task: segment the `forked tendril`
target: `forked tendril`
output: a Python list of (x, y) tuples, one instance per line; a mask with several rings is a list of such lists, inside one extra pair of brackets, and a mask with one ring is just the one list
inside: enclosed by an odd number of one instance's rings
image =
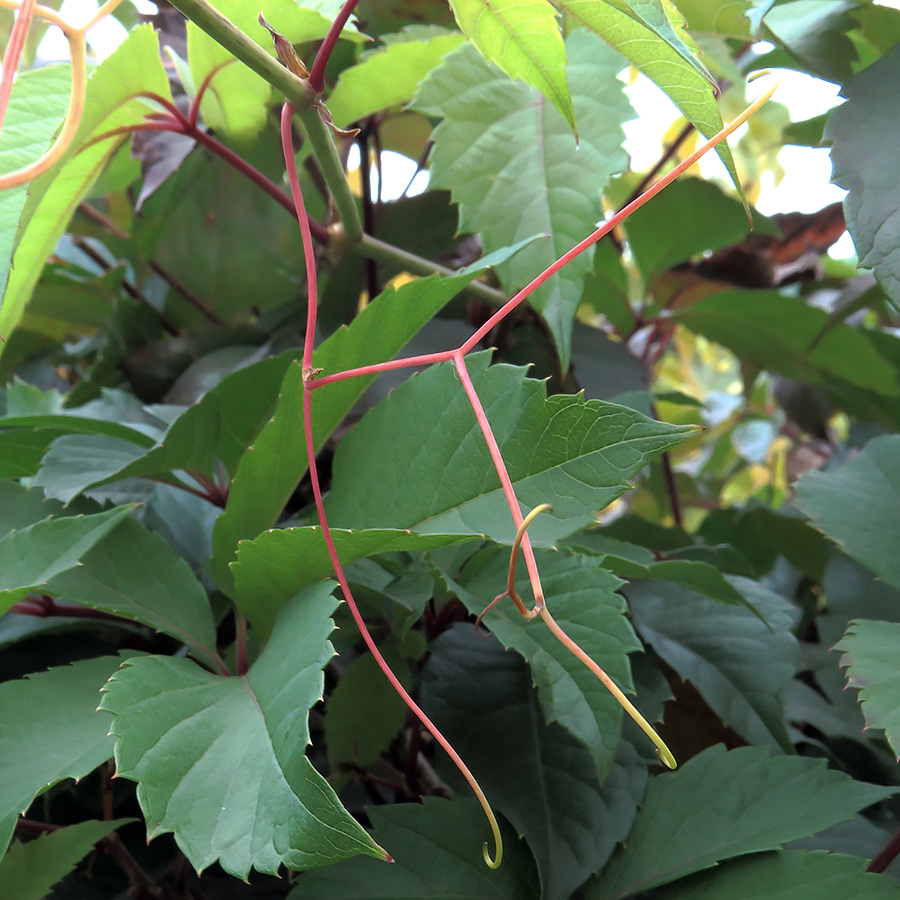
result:
[(546, 511), (552, 511), (552, 507), (545, 503), (534, 508), (523, 520), (517, 531), (511, 551), (507, 585), (507, 591), (496, 598), (479, 616), (477, 622), (498, 602), (508, 596), (514, 601), (521, 614), (529, 619), (539, 615), (555, 637), (599, 679), (628, 714), (655, 745), (657, 754), (663, 764), (670, 769), (675, 769), (677, 765), (675, 758), (665, 743), (642, 715), (607, 674), (559, 625), (552, 616), (546, 604), (545, 598), (540, 595), (536, 596), (534, 608), (528, 610), (515, 589), (515, 572), (519, 549), (528, 527), (537, 515)]

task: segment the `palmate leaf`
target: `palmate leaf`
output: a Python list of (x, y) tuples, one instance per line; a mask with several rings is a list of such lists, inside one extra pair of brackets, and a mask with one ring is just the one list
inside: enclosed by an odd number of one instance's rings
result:
[[(611, 176), (627, 167), (621, 124), (634, 115), (617, 78), (622, 60), (594, 36), (579, 29), (567, 41), (569, 83), (579, 126), (578, 144), (566, 120), (535, 89), (514, 81), (485, 62), (469, 44), (448, 55), (423, 83), (412, 105), (419, 111), (444, 118), (433, 134), (435, 145), (431, 160), (432, 186), (449, 188), (460, 210), (459, 230), (479, 232), (488, 252), (541, 232), (553, 236), (496, 270), (507, 290), (520, 288), (591, 232), (602, 215), (601, 194)], [(580, 302), (585, 277), (593, 266), (589, 252), (570, 263), (530, 297), (531, 304), (546, 318), (557, 344), (564, 371), (568, 365), (573, 318)]]
[[(422, 533), (485, 535), (510, 544), (516, 534), (513, 521), (482, 435), (454, 367), (442, 363), (410, 379), (368, 413), (339, 446), (335, 456), (333, 488), (325, 503), (332, 526), (351, 528), (407, 528)], [(488, 367), (489, 353), (467, 357), (467, 367), (496, 436), (520, 502), (528, 509), (548, 501), (555, 513), (539, 517), (528, 530), (534, 539), (548, 544), (594, 521), (596, 513), (627, 490), (629, 481), (657, 454), (678, 443), (692, 428), (653, 421), (628, 408), (568, 395), (546, 396), (545, 384), (525, 377), (526, 369), (502, 365)]]
[(214, 669), (221, 664), (216, 653), (215, 626), (206, 593), (187, 565), (160, 536), (152, 533), (132, 519), (126, 519), (82, 557), (80, 566), (57, 575), (48, 582), (45, 591), (68, 601), (132, 619), (173, 637), (184, 644), (195, 657)]
[(897, 553), (900, 529), (897, 517), (897, 507), (900, 502), (900, 436), (890, 435), (874, 439), (860, 452), (835, 471), (825, 473), (811, 472), (798, 482), (796, 505), (812, 519), (813, 524), (850, 555), (869, 568), (888, 584), (900, 588), (900, 560)]
[(359, 854), (385, 859), (386, 855), (347, 812), (304, 754), (309, 740), (307, 710), (322, 697), (323, 667), (334, 652), (327, 638), (334, 626), (329, 616), (336, 605), (331, 583), (318, 583), (283, 607), (274, 636), (245, 677), (223, 677), (203, 671), (190, 660), (158, 656), (138, 657), (127, 662), (108, 683), (101, 706), (113, 714), (117, 774), (138, 781), (138, 794), (150, 837), (169, 832), (198, 871), (218, 861), (226, 871), (246, 879), (251, 868), (274, 874), (282, 864), (292, 869), (314, 868)]
[[(113, 755), (113, 742), (109, 734), (109, 718), (96, 713), (103, 685), (122, 662), (118, 657), (95, 657), (0, 685), (0, 766), (4, 774), (0, 781), (0, 823), (16, 817), (27, 809), (35, 797), (47, 788), (66, 778), (82, 778)], [(8, 836), (0, 833), (0, 850), (5, 849)]]
[(851, 622), (844, 637), (833, 649), (845, 651), (839, 664), (847, 669), (847, 684), (858, 690), (867, 728), (882, 728), (896, 756), (900, 757), (900, 669), (897, 664), (900, 657), (900, 623), (860, 619)]
[[(153, 108), (147, 101), (134, 98), (139, 91), (152, 92), (171, 101), (168, 79), (160, 59), (158, 41), (152, 25), (147, 24), (136, 27), (124, 42), (90, 74), (82, 119), (72, 150), (62, 162), (29, 186), (29, 197), (20, 220), (21, 234), (14, 254), (13, 265), (0, 308), (0, 332), (8, 342), (11, 333), (18, 323), (46, 260), (53, 250), (76, 208), (126, 135), (120, 134), (81, 150), (81, 145), (93, 136), (140, 121)], [(0, 354), (8, 344), (0, 341)]]
[(577, 134), (575, 114), (567, 83), (566, 68), (566, 51), (559, 28), (554, 7), (545, 0), (450, 0), (452, 9), (461, 29), (488, 61), (494, 63), (512, 79), (520, 79), (550, 100)]
[[(552, 635), (540, 618), (527, 622), (507, 599), (486, 615), (484, 621), (505, 647), (518, 651), (529, 663), (545, 718), (562, 724), (590, 750), (601, 779), (607, 775), (615, 757), (621, 729), (622, 708), (601, 682)], [(623, 583), (600, 566), (599, 560), (582, 555), (538, 552), (537, 559), (548, 607), (559, 625), (627, 692), (633, 692), (627, 654), (642, 648), (626, 618), (624, 599), (615, 591)], [(505, 590), (509, 555), (499, 553), (486, 565), (476, 565), (477, 573), (470, 581), (464, 569), (459, 580), (465, 589), (460, 596), (473, 614), (480, 614), (493, 597)], [(529, 596), (528, 578), (523, 566), (516, 585), (523, 598)]]
[(60, 880), (83, 858), (88, 854), (96, 843), (120, 826), (132, 820), (127, 819), (108, 821), (86, 821), (48, 833), (26, 843), (14, 843), (5, 857), (0, 860), (0, 882), (9, 896), (21, 900), (44, 900), (56, 883)]
[(537, 862), (545, 900), (565, 900), (590, 874), (604, 864), (618, 841), (623, 840), (634, 818), (635, 808), (643, 793), (646, 769), (632, 757), (613, 766), (602, 787), (598, 781), (596, 768), (586, 748), (555, 723), (547, 724), (531, 682), (532, 674), (520, 656), (503, 650), (498, 641), (478, 637), (471, 625), (456, 625), (434, 642), (423, 675), (422, 700), (424, 708), (445, 733), (473, 771), (492, 803), (527, 841)]
[(789, 605), (778, 596), (748, 578), (730, 577), (731, 585), (739, 587), (762, 618), (744, 608), (715, 601), (675, 584), (654, 582), (636, 582), (626, 589), (636, 628), (641, 635), (680, 676), (693, 684), (718, 716), (749, 741), (779, 745), (786, 752), (793, 752), (793, 746), (786, 729), (784, 709), (784, 693), (794, 674), (799, 655), (798, 643), (791, 632), (793, 621)]
[(861, 809), (894, 793), (896, 789), (857, 782), (842, 773), (826, 770), (825, 761), (783, 756), (771, 757), (763, 747), (745, 747), (728, 752), (719, 744), (696, 756), (676, 772), (652, 778), (646, 796), (626, 843), (585, 891), (586, 900), (617, 900), (708, 868), (729, 857), (778, 848), (783, 843), (813, 834), (848, 818)]
[(408, 102), (413, 96), (419, 84), (444, 56), (461, 43), (465, 38), (457, 32), (436, 28), (419, 39), (402, 39), (406, 32), (401, 32), (389, 45), (373, 53), (362, 62), (343, 71), (336, 86), (328, 98), (328, 108), (338, 126), (345, 127), (369, 115), (394, 105)]
[(833, 111), (825, 128), (824, 137), (832, 145), (833, 181), (849, 192), (844, 201), (844, 210), (848, 228), (853, 237), (861, 266), (873, 268), (880, 283), (895, 303), (900, 303), (900, 259), (897, 252), (900, 240), (896, 214), (900, 206), (900, 187), (895, 177), (896, 162), (890, 150), (897, 142), (898, 124), (892, 100), (900, 86), (900, 54), (892, 51), (859, 73), (843, 87), (841, 93), (848, 101)]
[(13, 530), (0, 540), (0, 612), (4, 612), (13, 604), (34, 589), (42, 587), (53, 577), (79, 565), (80, 559), (128, 515), (133, 507), (123, 506), (92, 515), (44, 519), (20, 530)]
[(496, 871), (485, 867), (478, 842), (472, 837), (483, 829), (483, 814), (474, 800), (454, 798), (452, 802), (425, 796), (421, 803), (371, 807), (367, 809), (377, 840), (390, 848), (395, 864), (387, 867), (369, 859), (357, 858), (302, 876), (288, 900), (428, 900), (539, 900), (534, 863), (524, 845), (501, 819), (501, 829), (504, 839), (504, 862)]
[[(301, 362), (296, 361), (286, 370), (271, 417), (241, 459), (230, 489), (225, 512), (217, 521), (213, 533), (212, 572), (222, 590), (232, 590), (232, 576), (228, 568), (240, 540), (255, 537), (276, 522), (293, 490), (307, 471), (302, 405), (303, 379)], [(398, 289), (386, 288), (348, 327), (339, 329), (316, 349), (312, 364), (326, 375), (391, 359), (443, 306), (475, 277), (475, 272), (443, 279), (437, 275), (407, 283)], [(372, 375), (345, 380), (317, 389), (312, 396), (313, 440), (317, 452), (376, 377)]]
[(896, 900), (900, 892), (895, 881), (888, 876), (865, 872), (866, 860), (857, 857), (819, 851), (785, 850), (739, 858), (707, 871), (686, 878), (653, 892), (655, 900), (795, 900), (812, 895), (818, 900)]
[[(268, 530), (255, 539), (241, 541), (238, 547), (237, 560), (229, 565), (234, 578), (236, 603), (260, 638), (265, 640), (270, 632), (282, 602), (312, 581), (332, 576), (333, 569), (320, 526)], [(332, 534), (341, 564), (346, 567), (360, 559), (380, 553), (400, 551), (424, 551), (467, 541), (471, 538), (465, 535), (419, 534), (405, 530), (375, 529), (356, 531), (333, 529)]]
[[(663, 5), (664, 0), (614, 0), (610, 2), (596, 2), (592, 0), (559, 0), (560, 8), (600, 36), (626, 58), (630, 64), (646, 75), (661, 88), (703, 136), (710, 138), (722, 128), (723, 122), (716, 102), (715, 85), (711, 77), (698, 62), (670, 22)], [(728, 145), (723, 141), (716, 149), (741, 197), (743, 192)]]

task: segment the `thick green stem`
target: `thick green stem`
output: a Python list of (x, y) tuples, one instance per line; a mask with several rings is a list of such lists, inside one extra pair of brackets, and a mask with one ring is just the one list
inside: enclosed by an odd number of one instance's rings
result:
[[(355, 247), (356, 252), (362, 256), (382, 262), (395, 264), (414, 275), (426, 276), (437, 273), (446, 277), (456, 274), (453, 270), (412, 253), (403, 250), (364, 233)], [(466, 288), (467, 293), (485, 302), (493, 308), (498, 307), (505, 303), (507, 298), (502, 292), (479, 281), (473, 281)]]
[(335, 204), (343, 227), (345, 238), (352, 243), (358, 242), (363, 234), (363, 228), (356, 202), (339, 157), (334, 140), (328, 128), (321, 119), (317, 110), (312, 108), (297, 112), (303, 130), (312, 147), (315, 156)]
[(296, 110), (308, 110), (315, 100), (315, 94), (304, 81), (294, 75), (277, 60), (251, 39), (205, 0), (173, 0), (172, 4), (218, 43), (283, 94)]

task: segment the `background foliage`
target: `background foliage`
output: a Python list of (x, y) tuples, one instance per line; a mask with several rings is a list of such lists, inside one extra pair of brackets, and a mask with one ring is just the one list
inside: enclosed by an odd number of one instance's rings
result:
[[(900, 265), (896, 168), (900, 11), (862, 0), (592, 0), (360, 2), (324, 68), (325, 98), (336, 125), (360, 130), (332, 135), (279, 64), (259, 12), (310, 67), (341, 6), (332, 0), (216, 0), (245, 37), (226, 37), (202, 0), (180, 0), (149, 17), (116, 8), (129, 38), (89, 74), (84, 113), (71, 148), (45, 175), (0, 193), (0, 836), (0, 883), (11, 898), (546, 898), (898, 898), (900, 705)], [(524, 510), (551, 503), (529, 530), (553, 616), (656, 725), (681, 765), (669, 773), (608, 691), (538, 620), (524, 620), (508, 598), (474, 621), (504, 588), (516, 525), (454, 364), (373, 372), (310, 390), (302, 356), (309, 287), (277, 129), (284, 92), (302, 106), (294, 140), (322, 292), (313, 363), (321, 376), (460, 346), (509, 297), (716, 131), (747, 102), (748, 77), (763, 67), (795, 70), (840, 85), (843, 106), (801, 123), (770, 102), (719, 153), (723, 181), (683, 177), (550, 279), (484, 337), (466, 362)], [(459, 773), (384, 678), (337, 593), (312, 493), (301, 407), (306, 393), (333, 540), (366, 624), (393, 671), (466, 761), (498, 813), (507, 853), (499, 870), (483, 864), (484, 818)], [(44, 22), (29, 33), (0, 138), (0, 178), (40, 158), (66, 115), (71, 67), (32, 65)], [(762, 217), (751, 208), (784, 145), (828, 146), (846, 202), (813, 213)], [(635, 116), (624, 86), (640, 72), (656, 81), (681, 113), (652, 172), (630, 167), (622, 126)], [(428, 190), (387, 200), (389, 150), (409, 157), (430, 174)], [(825, 255), (848, 227), (860, 264)]]

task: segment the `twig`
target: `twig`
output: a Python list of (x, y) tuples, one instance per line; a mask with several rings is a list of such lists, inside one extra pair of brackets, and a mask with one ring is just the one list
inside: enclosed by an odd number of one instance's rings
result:
[(324, 73), (334, 47), (357, 4), (358, 0), (346, 0), (329, 29), (319, 49), (309, 76), (309, 84), (312, 90), (317, 94), (321, 93), (325, 89)]

